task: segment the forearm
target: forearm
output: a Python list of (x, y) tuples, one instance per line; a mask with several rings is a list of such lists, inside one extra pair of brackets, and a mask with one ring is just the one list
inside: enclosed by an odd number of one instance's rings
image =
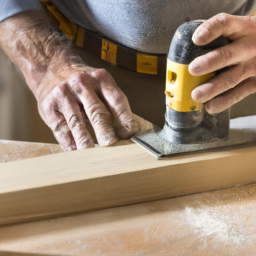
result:
[[(46, 16), (43, 11), (28, 11), (16, 15), (9, 18), (0, 23), (0, 31), (1, 35), (0, 40), (0, 45), (16, 66), (20, 69), (24, 76), (28, 85), (36, 97), (37, 99), (42, 92), (46, 94), (51, 90), (50, 81), (53, 75), (56, 81), (56, 72), (60, 81), (63, 77), (63, 73), (68, 69), (75, 65), (84, 64), (75, 51), (71, 43), (70, 39), (65, 36)], [(41, 88), (44, 84), (48, 84), (47, 88)], [(46, 78), (49, 82), (45, 81)]]

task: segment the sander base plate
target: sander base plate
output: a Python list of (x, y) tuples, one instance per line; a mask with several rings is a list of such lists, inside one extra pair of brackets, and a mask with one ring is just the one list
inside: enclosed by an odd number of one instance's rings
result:
[(218, 148), (222, 148), (247, 144), (252, 144), (256, 143), (256, 116), (249, 116), (245, 117), (242, 117), (230, 120), (230, 125), (229, 138), (226, 140), (222, 140), (216, 139), (215, 141), (211, 139), (207, 142), (201, 143), (175, 144), (172, 139), (172, 134), (166, 126), (162, 129), (159, 127), (154, 125), (152, 130), (149, 130), (145, 132), (138, 133), (130, 139), (138, 144), (142, 146), (146, 149), (158, 159), (161, 159), (172, 156), (174, 154), (207, 150)]

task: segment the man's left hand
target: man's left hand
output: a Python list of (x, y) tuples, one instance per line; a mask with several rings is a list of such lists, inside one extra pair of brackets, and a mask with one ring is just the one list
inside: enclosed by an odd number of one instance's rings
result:
[(227, 45), (196, 58), (189, 66), (189, 72), (195, 76), (199, 76), (219, 70), (225, 67), (229, 67), (228, 69), (210, 80), (194, 89), (192, 93), (192, 97), (195, 101), (205, 103), (206, 111), (211, 114), (215, 114), (223, 111), (247, 96), (256, 92), (256, 16), (248, 16), (244, 17), (240, 16), (234, 16), (223, 13), (215, 16), (200, 25), (194, 33), (192, 40), (197, 45), (205, 45), (222, 35), (228, 38), (232, 42)]

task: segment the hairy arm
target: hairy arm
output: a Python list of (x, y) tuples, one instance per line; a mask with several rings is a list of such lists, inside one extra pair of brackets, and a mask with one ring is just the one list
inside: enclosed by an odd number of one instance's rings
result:
[[(14, 64), (20, 69), (24, 76), (29, 87), (38, 99), (43, 92), (48, 93), (43, 86), (45, 82), (44, 79), (51, 79), (53, 75), (56, 79), (56, 71), (61, 72), (57, 74), (61, 80), (64, 71), (76, 64), (78, 65), (82, 63), (85, 65), (76, 53), (69, 39), (58, 30), (55, 25), (51, 23), (45, 15), (43, 11), (28, 11), (14, 16), (0, 23), (0, 28), (1, 34), (0, 45), (1, 47), (11, 59)], [(47, 89), (51, 90), (54, 84)]]
[(91, 123), (96, 135), (99, 145), (108, 145), (115, 142), (120, 138), (127, 138), (140, 130), (151, 128), (151, 124), (131, 112), (127, 98), (116, 84), (114, 80), (106, 70), (93, 68), (89, 67), (79, 56), (76, 52), (70, 41), (46, 16), (43, 11), (28, 11), (16, 15), (7, 19), (0, 23), (0, 46), (4, 50), (14, 63), (21, 71), (24, 76), (29, 87), (37, 99), (39, 112), (46, 124), (50, 127), (58, 141), (64, 150), (72, 150), (85, 148), (94, 146), (94, 142), (86, 127), (87, 121)]

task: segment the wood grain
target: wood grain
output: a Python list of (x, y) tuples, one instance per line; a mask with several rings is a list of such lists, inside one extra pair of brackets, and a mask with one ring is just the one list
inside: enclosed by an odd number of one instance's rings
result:
[(182, 156), (175, 156), (166, 160), (158, 161), (135, 144), (116, 147), (103, 147), (46, 156), (9, 163), (3, 163), (0, 167), (0, 221), (1, 225), (49, 217), (65, 215), (85, 211), (89, 211), (149, 201), (177, 196), (256, 182), (255, 165), (256, 147), (252, 147)]

